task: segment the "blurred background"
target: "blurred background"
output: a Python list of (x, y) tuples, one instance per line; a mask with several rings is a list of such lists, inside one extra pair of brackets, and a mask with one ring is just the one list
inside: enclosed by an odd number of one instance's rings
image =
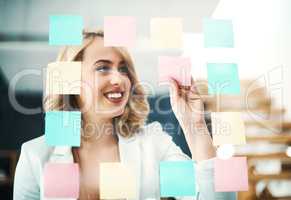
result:
[[(43, 81), (44, 70), (48, 63), (55, 61), (59, 47), (49, 46), (48, 39), (49, 15), (64, 14), (83, 15), (85, 27), (96, 28), (103, 28), (103, 16), (136, 16), (138, 23), (138, 40), (135, 48), (130, 49), (140, 78), (148, 87), (148, 98), (152, 109), (148, 122), (159, 120), (167, 132), (173, 136), (174, 140), (182, 149), (185, 153), (190, 154), (183, 135), (173, 114), (162, 114), (157, 112), (156, 107), (166, 111), (170, 110), (170, 106), (166, 87), (158, 85), (157, 64), (159, 55), (182, 55), (191, 57), (193, 65), (193, 76), (199, 84), (199, 89), (205, 100), (206, 111), (242, 111), (246, 127), (247, 145), (234, 147), (236, 155), (246, 155), (248, 159), (249, 181), (249, 191), (239, 193), (239, 199), (291, 199), (291, 94), (291, 58), (287, 53), (291, 52), (291, 0), (285, 0), (154, 0), (141, 1), (127, 0), (120, 1), (108, 0), (0, 0), (0, 137), (0, 199), (12, 199), (13, 177), (21, 145), (24, 142), (44, 134), (44, 126), (42, 109)], [(210, 61), (217, 62), (234, 62), (238, 63), (241, 82), (241, 96), (223, 96), (215, 97), (207, 95), (206, 68), (205, 64)], [(152, 17), (183, 17), (184, 45), (182, 49), (170, 50), (158, 50), (151, 48), (149, 38), (150, 34), (150, 21)], [(235, 49), (203, 49), (202, 19), (206, 17), (229, 19), (233, 20), (235, 43)], [(210, 125), (209, 114), (204, 117)], [(21, 108), (26, 110), (26, 114), (19, 112)], [(166, 126), (171, 123), (175, 126)]]

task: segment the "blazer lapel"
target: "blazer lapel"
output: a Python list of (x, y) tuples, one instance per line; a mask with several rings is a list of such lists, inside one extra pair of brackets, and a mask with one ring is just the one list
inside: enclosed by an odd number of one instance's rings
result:
[[(135, 199), (138, 200), (140, 196), (141, 187), (140, 182), (141, 184), (141, 153), (139, 140), (138, 140), (135, 135), (130, 138), (126, 138), (121, 136), (117, 133), (118, 137), (119, 152), (121, 163), (126, 163), (131, 165), (136, 173), (137, 191), (137, 195)], [(64, 163), (73, 163), (74, 161), (71, 147), (55, 147), (49, 159), (49, 162)], [(75, 200), (77, 199), (65, 198), (53, 198), (55, 199), (50, 198), (50, 200)], [(42, 180), (41, 183), (41, 194), (43, 198), (41, 199), (45, 200), (47, 199), (43, 197), (43, 189)]]
[(56, 147), (55, 147), (53, 152), (49, 160), (49, 162), (66, 163), (73, 163), (74, 161), (72, 152), (72, 148), (68, 146), (62, 147), (63, 146), (58, 146)]
[[(64, 147), (59, 146), (55, 147), (50, 157), (48, 162), (59, 163), (72, 163), (74, 162), (73, 157), (72, 150), (71, 152), (71, 147)], [(40, 189), (42, 200), (77, 200), (73, 198), (45, 198), (43, 194), (43, 178), (41, 174), (41, 183)], [(41, 171), (43, 170), (42, 168)], [(40, 173), (42, 174), (44, 173)]]

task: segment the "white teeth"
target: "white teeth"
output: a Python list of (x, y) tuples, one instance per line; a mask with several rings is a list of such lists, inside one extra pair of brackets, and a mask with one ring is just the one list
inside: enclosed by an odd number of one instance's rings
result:
[(107, 96), (109, 98), (118, 98), (122, 97), (122, 94), (120, 93), (108, 93)]

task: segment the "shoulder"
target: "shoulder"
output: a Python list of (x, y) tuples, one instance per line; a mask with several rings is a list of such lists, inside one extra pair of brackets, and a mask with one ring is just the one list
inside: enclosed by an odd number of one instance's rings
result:
[(46, 146), (45, 139), (44, 135), (39, 137), (38, 137), (28, 141), (22, 144), (22, 149), (27, 150), (25, 151), (37, 150), (41, 150)]
[(14, 199), (27, 199), (28, 196), (30, 200), (31, 199), (39, 199), (40, 191), (41, 170), (43, 166), (43, 164), (47, 162), (48, 157), (51, 147), (47, 146), (45, 142), (44, 136), (42, 136), (37, 138), (33, 139), (22, 144), (20, 156), (16, 167), (14, 179)]
[(21, 151), (22, 154), (25, 154), (32, 159), (39, 158), (42, 160), (44, 159), (45, 160), (52, 151), (53, 149), (53, 147), (51, 147), (46, 144), (44, 135), (39, 137), (38, 137), (28, 141), (22, 144)]

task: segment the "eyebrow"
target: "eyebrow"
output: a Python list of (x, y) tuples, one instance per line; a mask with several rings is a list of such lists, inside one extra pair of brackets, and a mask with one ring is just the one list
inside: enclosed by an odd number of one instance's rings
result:
[(111, 64), (113, 63), (109, 60), (102, 59), (98, 60), (93, 64), (102, 63), (106, 63)]
[[(97, 60), (94, 64), (94, 65), (98, 63), (104, 63), (113, 64), (113, 62), (109, 60), (103, 59), (99, 59), (101, 60)], [(121, 64), (125, 64), (127, 63), (123, 60), (119, 62), (119, 66)]]

